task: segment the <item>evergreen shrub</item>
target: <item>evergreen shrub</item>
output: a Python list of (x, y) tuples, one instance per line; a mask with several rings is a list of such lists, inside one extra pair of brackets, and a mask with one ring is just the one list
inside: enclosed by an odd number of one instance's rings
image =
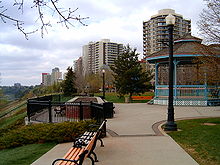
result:
[(9, 129), (8, 131), (4, 130), (1, 134), (0, 141), (0, 149), (2, 149), (16, 147), (28, 144), (41, 143), (52, 142), (59, 143), (66, 142), (70, 142), (72, 141), (78, 136), (88, 129), (89, 125), (95, 123), (95, 121), (91, 120), (88, 121), (72, 122), (55, 123), (45, 124), (34, 124), (26, 126), (22, 126), (18, 128), (14, 129)]

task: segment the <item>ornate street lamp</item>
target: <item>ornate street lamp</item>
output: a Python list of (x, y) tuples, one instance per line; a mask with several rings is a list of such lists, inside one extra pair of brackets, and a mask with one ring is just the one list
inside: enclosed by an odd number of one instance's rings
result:
[(175, 22), (175, 17), (173, 15), (169, 14), (165, 19), (166, 19), (166, 25), (168, 26), (169, 38), (169, 89), (168, 106), (168, 116), (167, 121), (164, 128), (165, 131), (177, 131), (177, 126), (175, 122), (174, 121), (174, 114), (173, 97), (173, 74), (174, 70), (173, 59), (173, 29)]
[(102, 72), (103, 76), (103, 99), (105, 99), (105, 70), (103, 68)]

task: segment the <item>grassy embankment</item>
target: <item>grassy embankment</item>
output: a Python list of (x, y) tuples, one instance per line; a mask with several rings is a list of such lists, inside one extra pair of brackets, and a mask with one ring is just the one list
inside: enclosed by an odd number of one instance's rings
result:
[(190, 120), (178, 121), (177, 124), (180, 131), (174, 132), (169, 133), (170, 136), (183, 148), (201, 165), (219, 165), (220, 163), (220, 118), (210, 118), (206, 119), (198, 119)]
[(15, 101), (10, 103), (9, 103), (4, 106), (4, 107), (0, 109), (0, 128), (3, 128), (8, 126), (16, 122), (17, 120), (22, 119), (26, 116), (26, 101)]

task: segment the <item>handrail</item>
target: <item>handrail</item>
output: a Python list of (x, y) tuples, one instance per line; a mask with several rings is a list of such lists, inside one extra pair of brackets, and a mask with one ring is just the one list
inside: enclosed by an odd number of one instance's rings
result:
[(72, 121), (76, 121), (83, 120), (91, 118), (92, 119), (93, 118), (99, 122), (104, 120), (105, 119), (104, 104), (100, 104), (93, 102), (60, 102), (44, 101), (28, 100), (27, 103), (27, 112), (28, 120), (31, 121), (31, 118), (37, 121), (40, 121), (39, 116), (45, 114), (46, 118), (42, 118), (43, 122), (53, 122)]

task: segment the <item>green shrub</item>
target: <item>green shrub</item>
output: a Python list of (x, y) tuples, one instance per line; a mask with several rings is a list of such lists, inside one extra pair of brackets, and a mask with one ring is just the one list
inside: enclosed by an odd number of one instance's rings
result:
[(10, 129), (8, 130), (10, 131), (1, 133), (0, 142), (0, 149), (2, 149), (16, 147), (28, 144), (39, 143), (52, 142), (59, 143), (64, 142), (68, 142), (72, 141), (86, 130), (90, 124), (94, 124), (96, 122), (94, 121), (82, 121), (80, 122), (68, 122), (52, 124), (36, 124), (25, 126), (23, 126), (19, 128), (14, 129)]

